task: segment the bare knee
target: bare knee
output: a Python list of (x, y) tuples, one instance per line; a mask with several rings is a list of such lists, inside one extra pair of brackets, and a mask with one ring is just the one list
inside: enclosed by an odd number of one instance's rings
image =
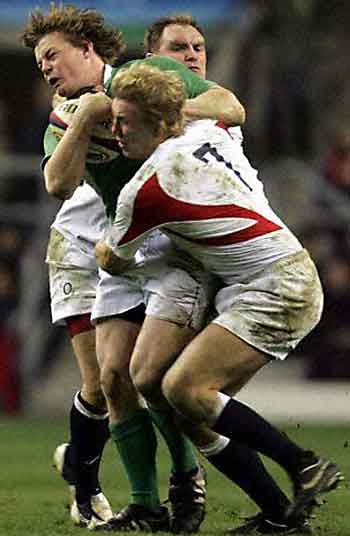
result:
[(131, 384), (131, 379), (127, 367), (119, 367), (114, 364), (108, 363), (101, 368), (100, 380), (100, 384), (103, 391), (106, 396), (110, 398), (115, 397), (116, 393), (120, 393), (124, 392), (127, 387)]
[(144, 397), (150, 401), (154, 396), (160, 392), (161, 377), (159, 377), (158, 373), (152, 369), (147, 367), (137, 366), (135, 367), (132, 362), (130, 368), (130, 373), (132, 381), (137, 391)]
[(172, 407), (181, 415), (193, 424), (202, 426), (202, 425), (210, 427), (214, 419), (216, 407), (217, 390), (211, 388), (207, 385), (198, 382), (188, 374), (180, 375), (171, 370), (164, 376), (162, 383), (162, 393)]
[(180, 413), (186, 415), (188, 406), (191, 405), (196, 397), (194, 390), (189, 382), (184, 379), (183, 377), (176, 374), (170, 369), (165, 375), (162, 380), (161, 389), (164, 396), (173, 407)]
[(149, 351), (144, 352), (140, 355), (136, 350), (132, 357), (130, 365), (130, 374), (133, 383), (138, 392), (145, 398), (150, 401), (160, 396), (161, 392), (161, 383), (164, 372), (159, 359), (157, 361), (157, 356)]

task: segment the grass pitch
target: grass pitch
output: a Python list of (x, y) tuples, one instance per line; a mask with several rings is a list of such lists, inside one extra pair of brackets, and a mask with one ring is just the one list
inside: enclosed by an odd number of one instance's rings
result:
[[(67, 487), (52, 467), (52, 453), (57, 445), (67, 440), (67, 422), (29, 419), (4, 419), (0, 419), (0, 536), (79, 536), (93, 533), (74, 527), (70, 521), (67, 508), (68, 496)], [(336, 490), (327, 495), (325, 505), (317, 511), (317, 517), (313, 523), (316, 536), (350, 536), (350, 491), (348, 485), (350, 448), (350, 427), (342, 426), (314, 426), (301, 424), (293, 427), (283, 425), (279, 426), (299, 443), (309, 449), (313, 449), (338, 463), (345, 476), (344, 484)], [(204, 462), (208, 473), (208, 499), (207, 516), (202, 526), (201, 534), (214, 536), (224, 534), (226, 529), (241, 523), (243, 517), (253, 515), (257, 510), (254, 504), (237, 488)], [(129, 502), (127, 482), (113, 444), (108, 444), (105, 451), (101, 480), (106, 494), (109, 498), (116, 512)], [(160, 439), (159, 454), (159, 479), (162, 498), (166, 499), (168, 483), (169, 462), (165, 447)], [(274, 463), (266, 462), (276, 478), (286, 490), (290, 489), (286, 476)]]

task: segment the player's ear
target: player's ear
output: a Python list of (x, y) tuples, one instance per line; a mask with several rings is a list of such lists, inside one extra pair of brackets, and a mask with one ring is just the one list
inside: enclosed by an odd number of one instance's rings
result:
[(169, 129), (165, 121), (163, 119), (159, 122), (158, 127), (158, 137), (162, 139), (164, 139), (168, 137), (169, 135)]
[(93, 42), (88, 40), (84, 40), (82, 46), (83, 51), (84, 55), (85, 56), (87, 57), (90, 53), (94, 51), (94, 46)]

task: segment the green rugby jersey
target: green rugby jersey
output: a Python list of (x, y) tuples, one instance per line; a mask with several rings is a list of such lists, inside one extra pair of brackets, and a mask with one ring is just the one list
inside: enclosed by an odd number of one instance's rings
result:
[[(102, 198), (106, 209), (106, 214), (109, 219), (113, 220), (115, 212), (118, 196), (122, 188), (134, 175), (143, 163), (143, 161), (129, 160), (121, 154), (113, 160), (109, 162), (95, 164), (87, 163), (86, 167), (87, 171), (87, 180)], [(127, 68), (136, 63), (148, 63), (165, 71), (176, 71), (185, 84), (185, 90), (188, 98), (194, 98), (203, 93), (216, 84), (210, 81), (204, 80), (188, 69), (187, 67), (173, 59), (165, 56), (152, 56), (153, 57), (128, 62), (119, 67), (113, 69), (111, 76), (105, 85), (106, 91), (110, 95), (111, 84), (115, 75), (119, 70)], [(49, 124), (44, 136), (44, 143), (45, 159), (47, 159), (54, 151), (59, 141), (53, 133)]]

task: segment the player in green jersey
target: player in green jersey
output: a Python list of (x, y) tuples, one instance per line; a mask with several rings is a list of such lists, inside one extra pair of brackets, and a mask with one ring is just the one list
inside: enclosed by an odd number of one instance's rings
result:
[[(47, 188), (50, 193), (61, 198), (69, 198), (81, 181), (81, 177), (85, 174), (85, 166), (76, 168), (75, 162), (81, 158), (80, 153), (81, 146), (76, 134), (76, 125), (81, 122), (81, 118), (77, 116), (64, 138), (65, 146), (71, 143), (74, 148), (74, 159), (72, 163), (70, 151), (55, 150), (59, 143), (52, 129), (48, 126), (45, 134), (44, 141), (46, 152), (46, 158), (51, 157), (45, 168), (45, 176)], [(110, 81), (106, 85), (107, 95), (111, 81), (118, 71), (139, 62), (147, 62), (163, 70), (174, 70), (179, 74), (185, 83), (186, 91), (189, 100), (188, 111), (188, 118), (199, 118), (199, 112), (202, 108), (208, 108), (208, 116), (218, 116), (218, 120), (226, 121), (230, 124), (233, 120), (227, 112), (225, 103), (226, 97), (222, 100), (224, 104), (220, 104), (220, 95), (223, 90), (211, 82), (203, 80), (193, 73), (183, 65), (172, 59), (162, 56), (153, 56), (147, 59), (131, 61), (118, 68), (112, 70)], [(139, 162), (131, 161), (120, 155), (114, 161), (104, 164), (87, 164), (86, 167), (93, 180), (93, 185), (103, 198), (108, 216), (113, 216), (116, 200), (121, 188), (133, 175), (140, 166)], [(192, 114), (193, 100), (198, 108)], [(215, 106), (211, 101), (216, 99), (215, 95), (219, 98)], [(80, 108), (78, 113), (84, 116), (84, 111)], [(85, 150), (86, 145), (83, 140), (82, 149)], [(220, 114), (221, 106), (225, 111)], [(214, 94), (209, 99), (208, 94)], [(214, 110), (217, 105), (219, 110)], [(61, 158), (63, 153), (65, 158)]]

